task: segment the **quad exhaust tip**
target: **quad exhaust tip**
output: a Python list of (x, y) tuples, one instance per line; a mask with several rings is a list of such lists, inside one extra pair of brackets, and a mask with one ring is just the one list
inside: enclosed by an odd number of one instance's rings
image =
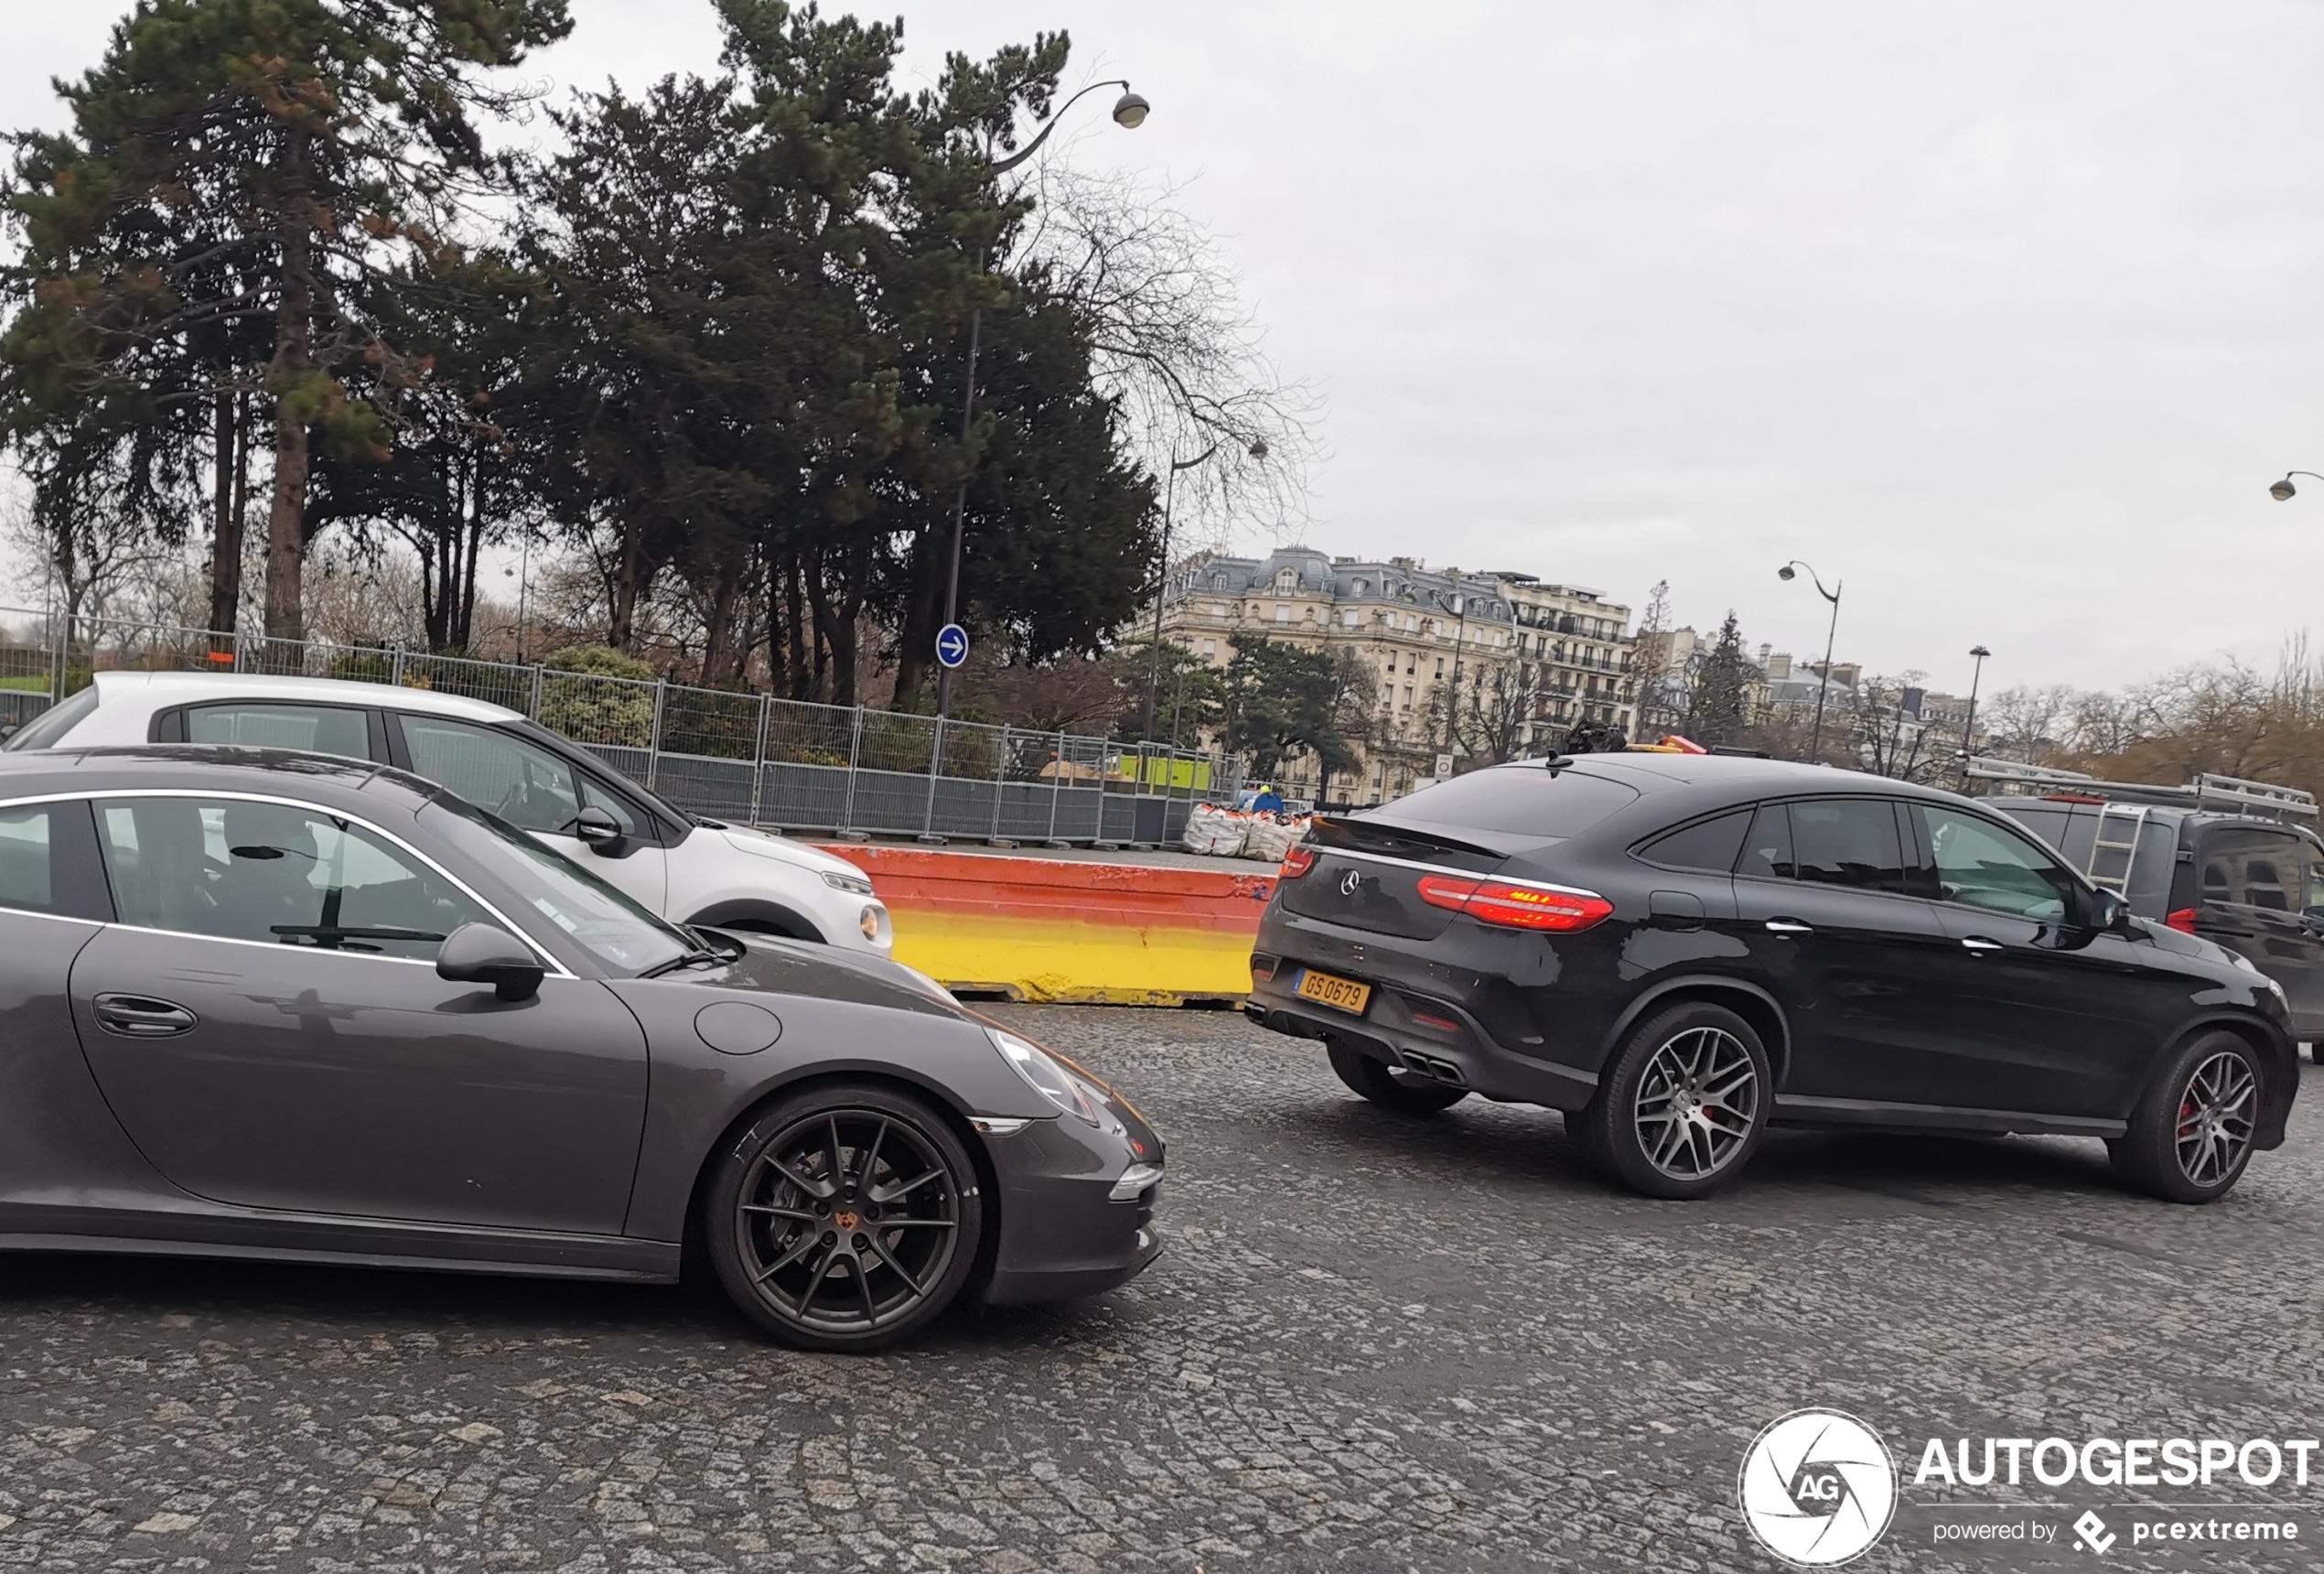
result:
[(1467, 1087), (1465, 1075), (1458, 1065), (1448, 1061), (1411, 1051), (1399, 1051), (1399, 1057), (1405, 1069), (1447, 1086)]

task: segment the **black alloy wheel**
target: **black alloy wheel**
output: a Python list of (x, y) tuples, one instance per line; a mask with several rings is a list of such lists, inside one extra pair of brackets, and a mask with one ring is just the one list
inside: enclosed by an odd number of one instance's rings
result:
[(2210, 1202), (2226, 1194), (2237, 1182), (2252, 1154), (2262, 1089), (2259, 1063), (2248, 1042), (2233, 1032), (2213, 1031), (2199, 1035), (2169, 1057), (2132, 1115), (2125, 1135), (2107, 1144), (2116, 1169), (2131, 1185), (2163, 1199), (2184, 1203)]
[(1331, 1068), (1346, 1086), (1371, 1102), (1407, 1115), (1434, 1115), (1466, 1098), (1468, 1090), (1450, 1086), (1385, 1063), (1339, 1044), (1327, 1045)]
[(1655, 1013), (1627, 1034), (1601, 1073), (1598, 1094), (1587, 1109), (1567, 1118), (1578, 1145), (1597, 1166), (1630, 1189), (1663, 1200), (1688, 1200), (1706, 1195), (1741, 1170), (1765, 1133), (1773, 1084), (1765, 1051), (1755, 1030), (1732, 1010), (1696, 1001)]
[(723, 1284), (738, 1305), (779, 1339), (800, 1348), (864, 1352), (891, 1344), (927, 1324), (956, 1298), (975, 1260), (983, 1226), (982, 1203), (970, 1155), (946, 1122), (918, 1099), (876, 1083), (823, 1085), (768, 1105), (723, 1155), (705, 1200), (705, 1234)]

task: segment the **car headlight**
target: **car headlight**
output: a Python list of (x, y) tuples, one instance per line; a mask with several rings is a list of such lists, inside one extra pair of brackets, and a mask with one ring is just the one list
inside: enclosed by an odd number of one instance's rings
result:
[(864, 939), (868, 943), (877, 943), (879, 940), (881, 925), (880, 922), (884, 910), (878, 903), (872, 903), (865, 906), (859, 915), (859, 930)]
[(874, 895), (874, 888), (869, 879), (860, 875), (837, 871), (821, 871), (821, 878), (827, 886), (841, 891), (861, 896)]
[(1093, 1089), (1089, 1089), (1062, 1063), (1034, 1042), (1000, 1029), (987, 1028), (988, 1037), (1019, 1076), (1060, 1110), (1100, 1128), (1108, 1124), (1102, 1113)]

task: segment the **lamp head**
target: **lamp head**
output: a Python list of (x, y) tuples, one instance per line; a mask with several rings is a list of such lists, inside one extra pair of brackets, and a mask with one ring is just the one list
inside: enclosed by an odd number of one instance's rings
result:
[(1792, 580), (1797, 577), (1794, 568), (1787, 564), (1778, 569), (1778, 576), (1781, 580), (1788, 582)]
[(1985, 647), (1980, 644), (1972, 648), (1968, 653), (1977, 660), (1981, 661), (1990, 656), (1992, 652)]
[(2271, 485), (2269, 494), (2276, 501), (2287, 501), (2296, 495), (2296, 489), (2288, 475)]
[(1126, 129), (1135, 129), (1143, 124), (1151, 109), (1147, 100), (1135, 92), (1125, 90), (1117, 101), (1112, 113), (1115, 123)]

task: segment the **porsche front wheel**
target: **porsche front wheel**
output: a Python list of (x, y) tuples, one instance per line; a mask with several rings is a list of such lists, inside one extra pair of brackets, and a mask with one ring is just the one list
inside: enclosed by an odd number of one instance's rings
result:
[(925, 1326), (956, 1299), (976, 1259), (984, 1219), (974, 1164), (959, 1137), (936, 1112), (909, 1094), (872, 1083), (821, 1085), (769, 1105), (724, 1149), (705, 1198), (705, 1236), (723, 1285), (740, 1308), (780, 1341), (804, 1349), (865, 1352), (892, 1344)]

